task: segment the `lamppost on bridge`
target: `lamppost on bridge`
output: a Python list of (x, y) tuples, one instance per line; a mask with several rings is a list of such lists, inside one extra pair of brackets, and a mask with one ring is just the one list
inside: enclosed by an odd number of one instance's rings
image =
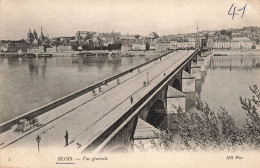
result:
[(147, 85), (149, 85), (149, 77), (148, 79), (149, 72), (147, 72)]
[(39, 146), (41, 139), (42, 138), (38, 135), (36, 138), (36, 140), (38, 144), (38, 153), (40, 153), (40, 149)]

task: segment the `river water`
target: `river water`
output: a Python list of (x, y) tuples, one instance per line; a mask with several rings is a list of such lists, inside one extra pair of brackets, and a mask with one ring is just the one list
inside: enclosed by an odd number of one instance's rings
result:
[(35, 109), (78, 90), (82, 89), (90, 85), (124, 71), (130, 68), (145, 62), (162, 54), (159, 53), (142, 56), (126, 57), (115, 56), (109, 58), (106, 56), (101, 56), (95, 57), (96, 56), (81, 57), (65, 57), (41, 58), (32, 58), (28, 59), (22, 58), (0, 58), (0, 124), (15, 117)]
[[(122, 57), (116, 56), (111, 58), (105, 57), (56, 57), (44, 59), (42, 58), (27, 59), (19, 58), (0, 58), (0, 124), (26, 112), (30, 111), (66, 95), (121, 72), (155, 57), (155, 55), (146, 56)], [(225, 57), (215, 57), (211, 60), (209, 69), (207, 70), (207, 74), (203, 74), (203, 79), (198, 82), (197, 93), (200, 98), (208, 103), (214, 110), (218, 109), (220, 105), (226, 108), (238, 122), (243, 122), (244, 118), (239, 100), (239, 96), (248, 97), (253, 96), (248, 88), (254, 84), (260, 84), (260, 56), (227, 56)]]
[(202, 76), (202, 80), (198, 83), (200, 83), (197, 95), (203, 102), (207, 102), (210, 108), (217, 112), (218, 112), (221, 106), (225, 108), (234, 119), (236, 124), (240, 127), (245, 124), (245, 117), (246, 119), (245, 111), (241, 107), (240, 100), (240, 96), (244, 98), (252, 98), (253, 94), (248, 87), (257, 84), (260, 88), (260, 56), (249, 56), (235, 55), (233, 56), (213, 56), (207, 71)]

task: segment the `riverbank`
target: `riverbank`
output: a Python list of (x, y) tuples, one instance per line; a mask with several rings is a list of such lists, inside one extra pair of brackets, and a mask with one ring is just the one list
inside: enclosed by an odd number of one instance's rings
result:
[[(54, 57), (66, 57), (85, 56), (108, 56), (108, 55), (112, 56), (116, 56), (118, 55), (124, 57), (144, 56), (158, 56), (166, 53), (170, 51), (117, 51), (99, 50), (90, 50), (88, 51), (81, 51), (63, 52), (51, 52), (35, 53), (36, 55), (39, 54), (48, 54), (53, 56)], [(1, 57), (19, 57), (26, 56), (26, 54), (20, 55), (16, 52), (2, 52), (0, 53)]]
[(242, 56), (240, 55), (247, 56), (251, 55), (256, 56), (260, 56), (260, 49), (243, 49), (241, 50), (213, 50), (213, 54), (218, 56), (222, 55), (225, 56), (232, 55), (230, 56), (237, 55)]

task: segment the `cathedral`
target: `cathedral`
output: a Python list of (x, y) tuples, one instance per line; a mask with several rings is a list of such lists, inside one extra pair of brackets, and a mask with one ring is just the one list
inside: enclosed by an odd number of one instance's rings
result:
[(29, 30), (27, 34), (27, 43), (28, 43), (33, 46), (37, 46), (42, 45), (44, 41), (46, 38), (43, 34), (42, 27), (41, 29), (41, 33), (39, 37), (38, 36), (36, 31), (34, 30), (32, 34), (30, 27)]

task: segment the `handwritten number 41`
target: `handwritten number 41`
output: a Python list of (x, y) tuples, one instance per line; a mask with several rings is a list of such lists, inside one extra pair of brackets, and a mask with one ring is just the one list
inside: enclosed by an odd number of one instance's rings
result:
[[(228, 12), (228, 15), (232, 15), (232, 20), (233, 20), (235, 15), (238, 15), (238, 13), (236, 13), (236, 5), (234, 8), (233, 7), (234, 5), (234, 3), (233, 3), (230, 8)], [(247, 4), (247, 2), (244, 7), (240, 9), (237, 9), (237, 11), (239, 11), (243, 10), (243, 12), (241, 16), (241, 18), (243, 18)], [(232, 9), (233, 8), (233, 12), (234, 13), (230, 13)]]

